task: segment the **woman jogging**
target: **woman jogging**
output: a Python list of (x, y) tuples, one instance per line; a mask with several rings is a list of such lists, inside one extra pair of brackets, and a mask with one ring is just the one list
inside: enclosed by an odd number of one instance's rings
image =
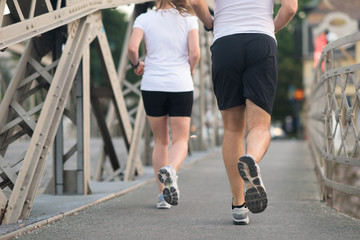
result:
[[(167, 208), (178, 204), (180, 194), (177, 184), (177, 176), (176, 172), (187, 156), (190, 120), (193, 102), (193, 84), (191, 75), (200, 58), (200, 52), (198, 30), (198, 24), (188, 0), (156, 0), (156, 10), (151, 10), (137, 17), (135, 21), (128, 49), (129, 58), (136, 74), (139, 75), (143, 74), (141, 85), (142, 96), (146, 113), (153, 133), (155, 142), (152, 159), (155, 175), (158, 174), (159, 200), (156, 208)], [(139, 46), (144, 37), (147, 55), (144, 62), (140, 61), (138, 53)], [(169, 150), (169, 132), (168, 121), (170, 126), (172, 143)]]

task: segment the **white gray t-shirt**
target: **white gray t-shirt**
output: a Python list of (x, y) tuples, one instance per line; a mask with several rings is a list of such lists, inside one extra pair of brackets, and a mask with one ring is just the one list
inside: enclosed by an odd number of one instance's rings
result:
[(239, 33), (261, 33), (269, 35), (275, 39), (274, 29), (273, 12), (274, 0), (214, 0), (214, 37), (213, 41), (221, 37)]
[(196, 17), (189, 15), (183, 16), (175, 9), (168, 9), (166, 10), (161, 9), (157, 10), (152, 10), (146, 13), (139, 15), (135, 20), (133, 28), (140, 28), (143, 30), (146, 47), (145, 69), (141, 84), (141, 90), (152, 91), (179, 92), (193, 91), (193, 83), (190, 71), (190, 66), (188, 58), (188, 34), (190, 30), (198, 29), (198, 23)]

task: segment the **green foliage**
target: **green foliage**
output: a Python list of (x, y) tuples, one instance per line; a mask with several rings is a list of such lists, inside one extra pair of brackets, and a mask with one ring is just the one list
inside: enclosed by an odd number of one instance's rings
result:
[[(12, 70), (8, 63), (9, 60), (6, 58), (0, 58), (0, 79), (1, 77), (3, 82), (8, 86), (10, 82), (12, 76), (11, 75), (11, 70)], [(5, 90), (7, 89), (3, 89), (1, 90)]]
[[(289, 86), (293, 86), (296, 88), (302, 88), (302, 63), (300, 54), (298, 54), (301, 49), (301, 43), (298, 38), (300, 38), (298, 29), (300, 30), (302, 20), (300, 16), (304, 15), (303, 11), (304, 5), (312, 0), (303, 0), (298, 2), (298, 11), (296, 15), (288, 25), (278, 33), (276, 35), (278, 46), (278, 69), (279, 73), (278, 78), (278, 85), (272, 117), (273, 121), (279, 121), (283, 122), (286, 116), (290, 115), (295, 118), (294, 103), (289, 100), (288, 93)], [(280, 5), (276, 5), (274, 11), (276, 14), (280, 7)]]

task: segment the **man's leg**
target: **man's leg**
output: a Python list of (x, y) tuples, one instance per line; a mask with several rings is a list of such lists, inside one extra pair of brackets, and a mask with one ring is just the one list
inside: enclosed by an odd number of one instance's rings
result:
[(236, 206), (242, 205), (244, 202), (244, 184), (243, 180), (240, 176), (238, 170), (238, 166), (237, 166), (239, 158), (244, 154), (244, 146), (245, 124), (245, 105), (243, 105), (221, 111), (224, 127), (224, 137), (223, 141), (222, 150), (224, 164), (226, 169), (232, 192), (233, 198), (233, 205)]
[(271, 137), (270, 130), (271, 116), (265, 111), (249, 100), (246, 100), (246, 122), (247, 126), (246, 147), (246, 153), (250, 155), (259, 163), (262, 158), (266, 152), (269, 146)]
[(270, 141), (270, 134), (269, 130), (271, 118), (269, 114), (249, 100), (246, 100), (246, 119), (247, 125), (246, 148), (246, 154), (239, 159), (238, 166), (238, 170), (246, 185), (245, 200), (248, 209), (253, 213), (259, 213), (265, 210), (268, 202), (264, 184), (261, 177), (259, 165), (257, 163), (261, 160), (268, 148)]

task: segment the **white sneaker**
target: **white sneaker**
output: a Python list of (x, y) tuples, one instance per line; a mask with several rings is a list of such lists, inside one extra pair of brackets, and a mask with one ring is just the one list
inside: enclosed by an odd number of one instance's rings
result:
[(249, 223), (249, 219), (248, 214), (249, 211), (246, 206), (245, 207), (237, 208), (232, 209), (232, 211), (233, 223), (237, 225), (247, 225)]
[(164, 199), (163, 194), (159, 194), (158, 196), (158, 200), (157, 207), (159, 209), (167, 209), (171, 208), (171, 205), (167, 203)]
[(244, 181), (246, 186), (245, 198), (245, 202), (248, 209), (253, 213), (259, 213), (265, 210), (267, 206), (268, 201), (266, 191), (260, 174), (260, 170), (259, 166), (253, 158), (249, 155), (243, 155), (239, 160), (238, 164), (238, 168), (240, 175)]
[(165, 166), (159, 170), (158, 177), (160, 182), (164, 184), (163, 196), (166, 202), (170, 204), (171, 205), (178, 205), (179, 197), (180, 194), (179, 191), (177, 183), (178, 176), (176, 175), (176, 171), (170, 166)]

